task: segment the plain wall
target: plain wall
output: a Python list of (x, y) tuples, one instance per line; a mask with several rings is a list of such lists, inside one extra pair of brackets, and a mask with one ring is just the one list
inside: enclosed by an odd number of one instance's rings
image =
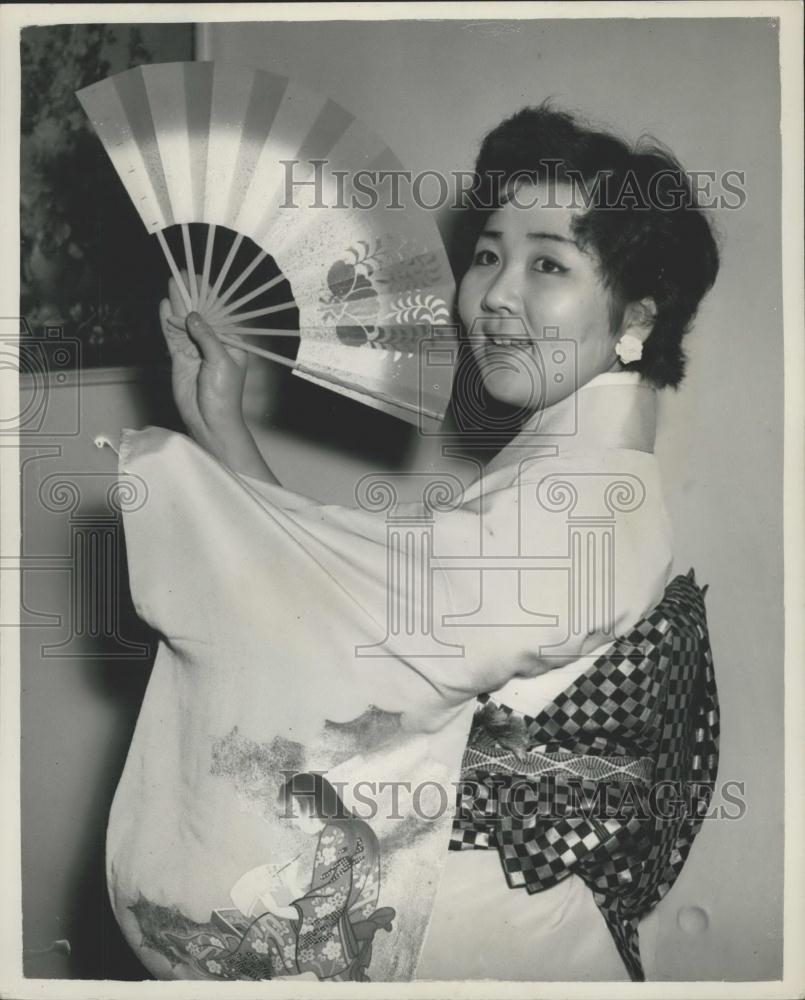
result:
[[(746, 813), (740, 821), (707, 821), (677, 884), (657, 910), (658, 956), (646, 970), (650, 979), (772, 979), (782, 973), (783, 631), (782, 564), (782, 446), (783, 358), (780, 299), (779, 127), (775, 23), (767, 20), (593, 21), (509, 23), (324, 23), (216, 26), (210, 31), (213, 56), (271, 67), (335, 98), (383, 135), (409, 169), (470, 169), (482, 133), (515, 108), (550, 96), (630, 135), (648, 130), (671, 146), (690, 170), (746, 170), (748, 199), (742, 210), (716, 214), (724, 250), (721, 274), (689, 339), (690, 373), (681, 391), (665, 396), (658, 451), (675, 532), (677, 569), (696, 566), (699, 582), (709, 582), (708, 609), (722, 708), (721, 778), (745, 782)], [(36, 627), (25, 631), (23, 650), (23, 873), (26, 948), (46, 947), (55, 938), (70, 937), (74, 954), (30, 959), (29, 974), (97, 978), (136, 977), (140, 968), (127, 956), (106, 903), (101, 855), (105, 820), (147, 675), (148, 662), (42, 658), (40, 649), (53, 633)], [(370, 470), (432, 464), (433, 454), (403, 425), (257, 363), (248, 377), (247, 414), (279, 478), (289, 487), (337, 502), (351, 503), (356, 477)], [(41, 479), (55, 469), (114, 472), (114, 456), (91, 445), (96, 433), (176, 420), (161, 399), (166, 387), (149, 376), (82, 385), (81, 434), (61, 443), (60, 455), (31, 463), (23, 483), (26, 543), (53, 552), (69, 552), (69, 521), (35, 502)], [(67, 608), (66, 574), (29, 574), (29, 606), (46, 610)], [(678, 915), (694, 905), (706, 911), (708, 929), (692, 935), (680, 928)], [(102, 477), (85, 483), (87, 504), (103, 506)], [(67, 387), (50, 394), (56, 413), (69, 405)]]
[[(120, 517), (107, 503), (107, 493), (116, 478), (116, 458), (107, 447), (100, 451), (93, 442), (96, 435), (113, 427), (161, 423), (164, 415), (150, 397), (149, 384), (135, 382), (137, 371), (103, 370), (70, 375), (62, 382), (43, 383), (41, 372), (21, 380), (20, 405), (31, 435), (21, 433), (22, 544), (21, 609), (21, 799), (24, 974), (39, 978), (144, 978), (147, 974), (123, 940), (108, 902), (104, 856), (106, 823), (114, 791), (123, 766), (156, 649), (156, 636), (135, 617), (128, 589)], [(116, 608), (103, 618), (115, 621), (118, 638), (147, 648), (134, 651), (81, 627), (88, 623), (87, 606), (95, 604), (106, 581), (78, 581), (72, 532), (106, 517), (116, 538), (113, 572), (120, 589)], [(36, 954), (65, 939), (72, 950)]]

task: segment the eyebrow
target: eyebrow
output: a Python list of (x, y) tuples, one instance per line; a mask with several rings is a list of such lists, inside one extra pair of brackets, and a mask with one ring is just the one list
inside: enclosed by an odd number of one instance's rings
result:
[[(554, 233), (546, 232), (531, 232), (526, 234), (528, 238), (536, 240), (545, 239), (569, 244), (578, 247), (578, 243), (571, 238)], [(493, 230), (483, 230), (481, 235), (499, 239), (502, 235), (501, 231)]]

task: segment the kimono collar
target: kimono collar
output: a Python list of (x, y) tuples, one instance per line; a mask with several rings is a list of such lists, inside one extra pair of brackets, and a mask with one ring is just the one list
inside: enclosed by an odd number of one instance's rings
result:
[(488, 471), (493, 471), (521, 458), (525, 449), (546, 446), (558, 446), (561, 453), (583, 450), (627, 449), (653, 453), (656, 430), (657, 391), (653, 386), (643, 381), (638, 372), (613, 372), (598, 375), (565, 399), (534, 414), (518, 434), (488, 466)]

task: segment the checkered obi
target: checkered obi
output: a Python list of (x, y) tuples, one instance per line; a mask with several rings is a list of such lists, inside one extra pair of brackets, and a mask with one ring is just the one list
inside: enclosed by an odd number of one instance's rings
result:
[(534, 718), (524, 715), (483, 695), (479, 697), (464, 758), (450, 850), (498, 849), (508, 885), (533, 893), (551, 887), (574, 872), (590, 887), (632, 980), (643, 981), (637, 923), (667, 893), (679, 875), (714, 791), (718, 760), (719, 707), (704, 606), (704, 590), (697, 586), (692, 570), (670, 582), (659, 604)]

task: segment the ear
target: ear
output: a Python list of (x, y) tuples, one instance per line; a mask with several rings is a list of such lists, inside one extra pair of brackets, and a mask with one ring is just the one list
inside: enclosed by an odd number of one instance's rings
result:
[(653, 329), (657, 313), (657, 308), (654, 299), (649, 296), (640, 300), (628, 304), (625, 309), (621, 326), (620, 335), (629, 334), (639, 339), (641, 343), (645, 343)]

